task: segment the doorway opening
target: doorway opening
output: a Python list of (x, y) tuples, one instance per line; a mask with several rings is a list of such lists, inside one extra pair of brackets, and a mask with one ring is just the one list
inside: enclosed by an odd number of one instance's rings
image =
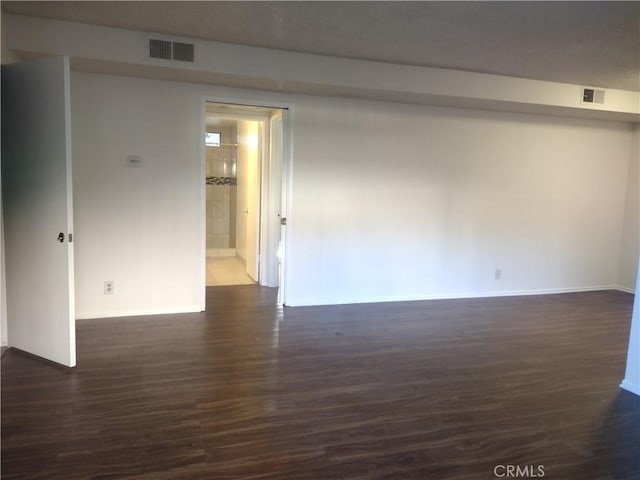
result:
[(258, 106), (235, 105), (205, 101), (204, 161), (205, 189), (205, 216), (206, 234), (205, 283), (206, 287), (255, 284), (268, 287), (281, 287), (283, 274), (283, 255), (284, 195), (283, 191), (284, 157), (284, 131), (283, 124), (287, 109)]

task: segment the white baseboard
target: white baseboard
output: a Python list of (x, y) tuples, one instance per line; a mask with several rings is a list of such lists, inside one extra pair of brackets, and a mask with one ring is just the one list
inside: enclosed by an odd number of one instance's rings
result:
[(623, 389), (633, 393), (639, 396), (640, 396), (640, 384), (628, 381), (629, 380), (625, 379), (621, 382), (620, 387)]
[(547, 289), (510, 291), (468, 292), (437, 294), (430, 294), (402, 296), (388, 296), (347, 298), (315, 299), (305, 298), (291, 301), (287, 301), (286, 305), (291, 307), (304, 306), (336, 305), (368, 303), (378, 303), (410, 301), (485, 298), (559, 294), (611, 290), (621, 290), (617, 285), (602, 285), (600, 286)]
[[(380, 303), (410, 301), (485, 298), (558, 294), (610, 290), (616, 290), (628, 293), (634, 294), (635, 290), (617, 285), (533, 290), (503, 291), (472, 293), (426, 294), (421, 295), (344, 298), (320, 299), (305, 298), (287, 302), (287, 307), (333, 305), (372, 303)], [(76, 320), (119, 317), (187, 313), (203, 312), (201, 306), (187, 306), (181, 308), (136, 310), (120, 312), (86, 312), (76, 313)]]
[(618, 286), (614, 287), (617, 288), (615, 289), (626, 293), (635, 294), (636, 290), (628, 287), (618, 285)]
[(160, 315), (169, 314), (192, 313), (198, 313), (203, 310), (199, 306), (188, 306), (183, 307), (160, 309), (135, 310), (119, 312), (88, 312), (76, 313), (76, 320), (84, 320), (100, 318), (109, 318), (135, 316)]

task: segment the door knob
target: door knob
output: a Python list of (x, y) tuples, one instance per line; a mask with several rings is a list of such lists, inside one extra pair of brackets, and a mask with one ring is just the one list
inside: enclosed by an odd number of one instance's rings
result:
[(65, 237), (64, 233), (60, 232), (57, 238), (57, 240), (61, 243), (63, 243), (65, 238)]

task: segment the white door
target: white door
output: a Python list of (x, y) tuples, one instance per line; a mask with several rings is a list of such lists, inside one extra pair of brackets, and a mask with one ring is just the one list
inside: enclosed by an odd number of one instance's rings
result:
[(72, 230), (72, 200), (70, 102), (70, 73), (68, 56), (20, 64), (2, 65), (2, 184), (5, 250), (7, 316), (7, 330), (9, 346), (70, 367), (76, 365)]

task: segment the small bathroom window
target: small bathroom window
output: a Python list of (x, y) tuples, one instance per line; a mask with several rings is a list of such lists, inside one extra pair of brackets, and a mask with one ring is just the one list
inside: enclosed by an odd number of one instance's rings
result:
[(221, 145), (221, 132), (206, 132), (205, 136), (205, 140), (206, 146), (216, 147), (220, 147)]

